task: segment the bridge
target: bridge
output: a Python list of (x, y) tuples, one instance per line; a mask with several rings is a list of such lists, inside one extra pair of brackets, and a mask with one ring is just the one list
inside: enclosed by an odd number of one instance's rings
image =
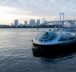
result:
[(76, 24), (76, 20), (68, 20), (64, 19), (65, 17), (64, 18), (64, 13), (60, 13), (60, 20), (58, 21), (54, 21), (44, 22), (43, 25), (62, 25), (66, 22), (72, 25), (75, 25)]
[(76, 24), (76, 20), (61, 20), (57, 21), (51, 21), (47, 22), (47, 24), (51, 25), (49, 24), (54, 25), (55, 24), (60, 25), (65, 23), (66, 22), (70, 23), (71, 24)]

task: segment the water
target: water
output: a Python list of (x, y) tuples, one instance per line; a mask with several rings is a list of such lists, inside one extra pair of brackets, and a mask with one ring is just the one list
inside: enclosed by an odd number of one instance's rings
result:
[[(0, 29), (0, 72), (62, 72), (60, 71), (65, 72), (76, 72), (76, 56), (75, 52), (74, 54), (61, 57), (55, 58), (56, 59), (41, 57), (36, 57), (33, 55), (32, 48), (33, 48), (32, 43), (31, 41), (34, 36), (39, 30), (38, 31), (35, 29)], [(40, 31), (42, 30), (44, 29), (40, 29)]]

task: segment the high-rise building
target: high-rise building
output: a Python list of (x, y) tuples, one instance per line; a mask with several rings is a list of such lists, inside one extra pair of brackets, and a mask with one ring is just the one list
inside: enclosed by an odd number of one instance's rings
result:
[(45, 23), (45, 18), (42, 18), (42, 23)]
[(27, 26), (28, 25), (28, 21), (24, 21), (24, 25)]
[(35, 26), (36, 24), (35, 23), (35, 19), (30, 19), (29, 24), (31, 26)]
[(12, 28), (14, 26), (12, 22), (11, 25)]
[(44, 18), (42, 18), (42, 23), (43, 25), (47, 25), (47, 20)]
[(17, 27), (18, 27), (18, 20), (16, 20), (18, 19), (14, 20), (14, 26)]
[(40, 19), (37, 19), (36, 25), (38, 25), (36, 26), (40, 25)]

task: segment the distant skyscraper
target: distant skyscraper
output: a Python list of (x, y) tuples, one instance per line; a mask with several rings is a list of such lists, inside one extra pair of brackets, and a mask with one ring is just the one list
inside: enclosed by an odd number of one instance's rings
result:
[(35, 26), (36, 24), (35, 23), (35, 19), (30, 19), (29, 24), (31, 26)]
[(28, 25), (28, 21), (24, 21), (24, 25), (27, 26)]
[(36, 25), (40, 25), (40, 19), (37, 19)]
[(47, 25), (47, 20), (44, 18), (42, 18), (42, 23), (43, 25)]
[(45, 23), (45, 18), (42, 18), (42, 23)]
[(13, 23), (11, 23), (11, 27), (13, 27)]
[(18, 27), (18, 20), (14, 20), (14, 26), (17, 27)]

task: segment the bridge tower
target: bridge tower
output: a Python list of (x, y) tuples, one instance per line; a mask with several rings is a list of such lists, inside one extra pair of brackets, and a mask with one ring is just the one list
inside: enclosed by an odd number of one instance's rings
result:
[(64, 13), (60, 13), (60, 21), (64, 21)]
[(64, 22), (64, 13), (60, 13), (60, 24), (62, 24), (63, 26)]

